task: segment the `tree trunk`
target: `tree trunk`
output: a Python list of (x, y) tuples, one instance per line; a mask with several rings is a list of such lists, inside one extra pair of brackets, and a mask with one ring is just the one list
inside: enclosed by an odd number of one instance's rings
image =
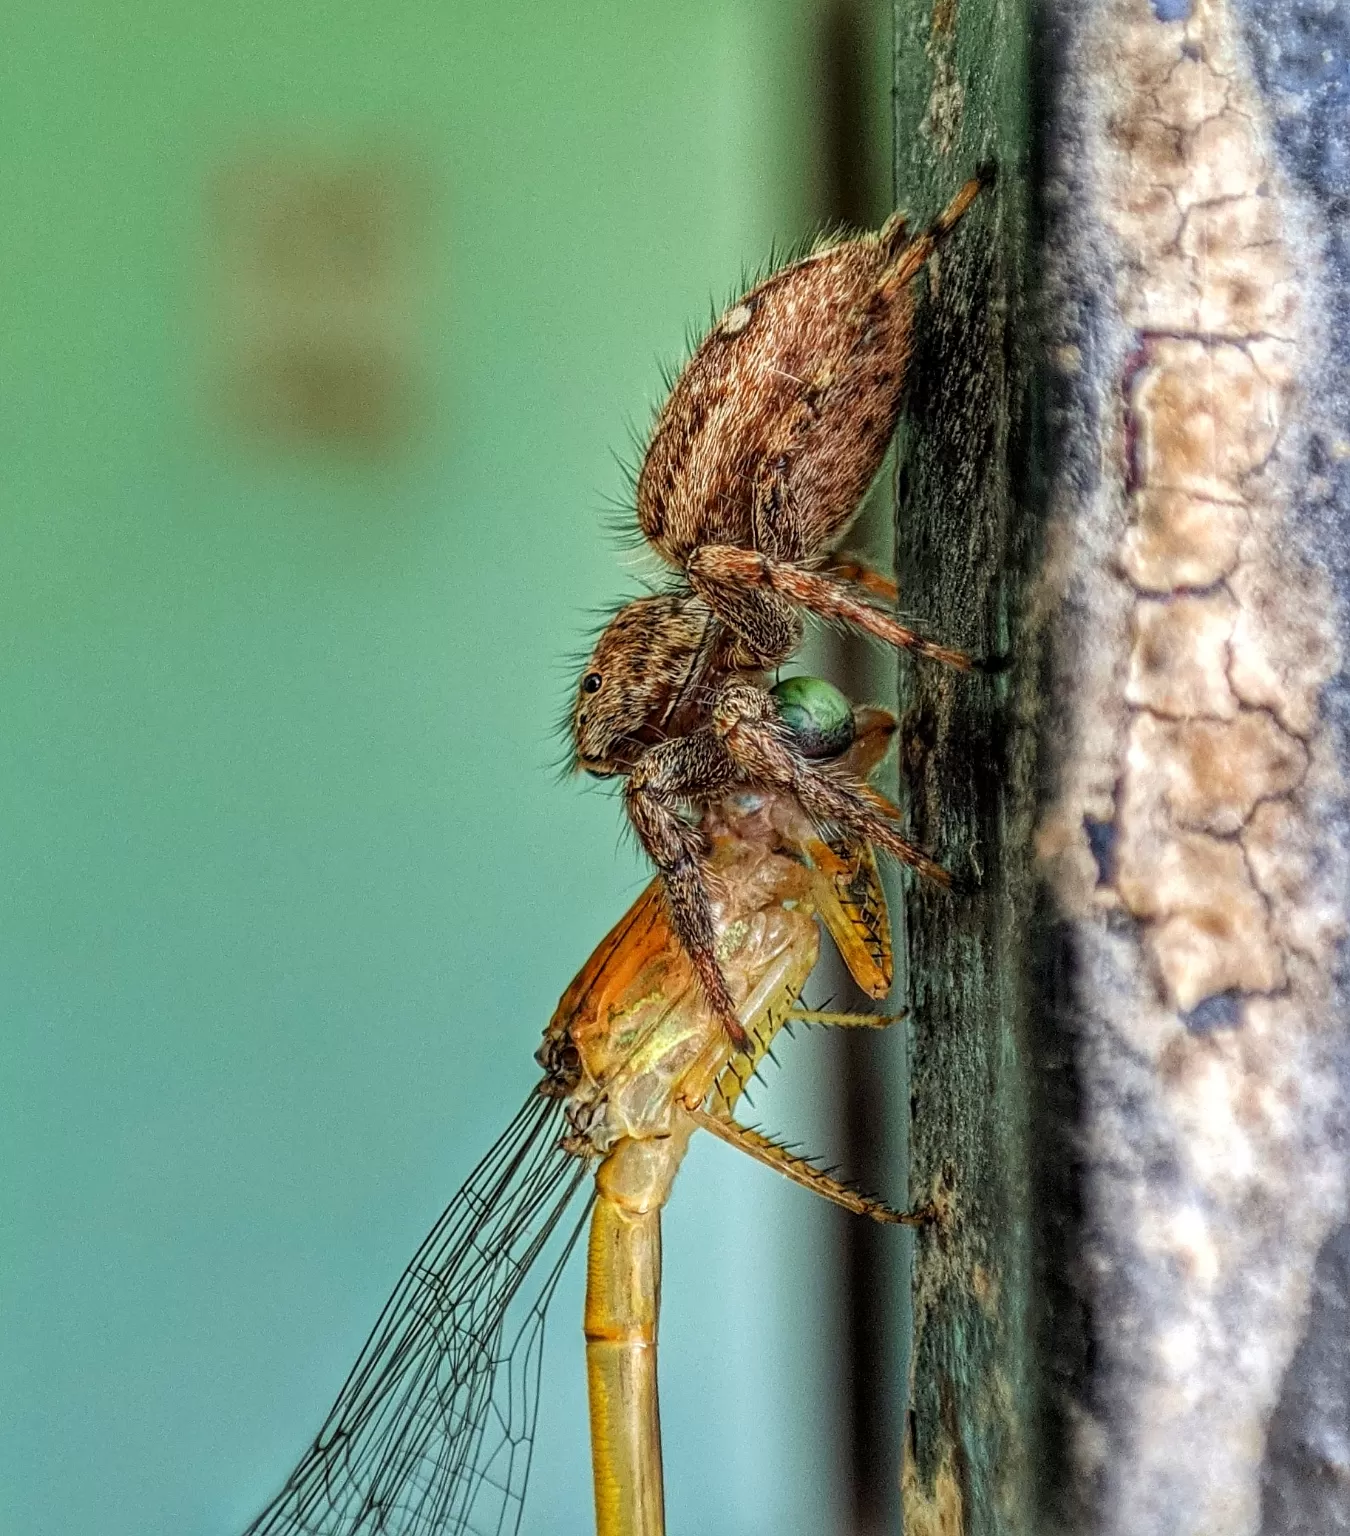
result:
[(971, 893), (955, 895), (911, 881), (903, 911), (913, 1016), (911, 1200), (937, 1202), (941, 1222), (915, 1246), (911, 1409), (904, 1455), (903, 1492), (910, 1536), (1028, 1531), (1032, 1360), (1029, 1356), (1028, 955), (1033, 901), (1029, 852), (1035, 805), (1036, 742), (1027, 728), (1038, 679), (1024, 596), (1037, 519), (1027, 486), (1030, 421), (1026, 238), (1025, 11), (990, 0), (901, 1), (897, 11), (896, 203), (926, 221), (980, 163), (995, 160), (999, 174), (930, 270), (912, 361), (910, 410), (899, 447), (897, 566), (903, 608), (924, 629), (977, 655), (1011, 664), (972, 678), (920, 662), (902, 667), (902, 767), (918, 841), (937, 852)]
[(897, 170), (899, 200), (926, 216), (981, 157), (999, 159), (1000, 184), (953, 241), (920, 314), (912, 402), (900, 469), (898, 564), (905, 607), (945, 639), (1009, 660), (1005, 672), (971, 680), (908, 667), (906, 761), (915, 831), (979, 890), (957, 899), (911, 884), (905, 914), (915, 1025), (912, 1196), (938, 1196), (944, 1217), (917, 1248), (912, 1407), (904, 1490), (910, 1532), (1284, 1533), (1350, 1530), (1350, 1252), (1346, 1208), (1347, 690), (1344, 599), (1350, 580), (1350, 69), (1345, 6), (1236, 0), (1094, 0), (1048, 8), (1038, 37), (1020, 6), (981, 0), (897, 0)]

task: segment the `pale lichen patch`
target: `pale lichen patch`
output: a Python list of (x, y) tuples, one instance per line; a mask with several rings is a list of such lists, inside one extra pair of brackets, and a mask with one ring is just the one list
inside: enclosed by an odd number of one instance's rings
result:
[[(1193, 832), (1176, 832), (1163, 821), (1132, 815), (1118, 847), (1116, 889), (1129, 912), (1144, 923), (1144, 943), (1168, 1004), (1179, 1012), (1189, 1012), (1208, 996), (1230, 990), (1268, 992), (1284, 984), (1283, 956), (1269, 931), (1266, 907), (1247, 870), (1243, 850), (1237, 842)], [(1148, 787), (1128, 794), (1122, 817), (1135, 808), (1130, 801), (1147, 796)]]
[[(1199, 124), (1189, 146), (1187, 176), (1178, 188), (1178, 199), (1182, 206), (1259, 197), (1262, 185), (1270, 171), (1252, 118), (1234, 108), (1230, 100), (1225, 99), (1220, 109)], [(1197, 75), (1203, 77), (1209, 71), (1202, 65), (1197, 68)]]
[(1270, 714), (1246, 709), (1230, 721), (1195, 719), (1171, 723), (1142, 716), (1134, 722), (1138, 738), (1150, 738), (1143, 754), (1156, 772), (1161, 797), (1171, 822), (1178, 827), (1224, 835), (1239, 832), (1261, 801), (1288, 794), (1302, 780), (1307, 764), (1306, 750), (1298, 739), (1284, 732)]
[(1241, 539), (1247, 525), (1247, 510), (1238, 503), (1208, 501), (1180, 491), (1152, 490), (1137, 493), (1132, 500), (1132, 521), (1121, 544), (1120, 564), (1128, 580), (1143, 592), (1167, 593), (1183, 589), (1211, 587), (1235, 569)]
[(1228, 679), (1229, 645), (1236, 617), (1236, 605), (1226, 590), (1203, 596), (1186, 595), (1167, 600), (1140, 600), (1133, 614), (1133, 640), (1125, 698), (1130, 705), (1171, 717), (1208, 716), (1231, 718), (1239, 706)]
[(1192, 205), (1185, 214), (1176, 253), (1192, 272), (1204, 271), (1196, 296), (1194, 328), (1200, 332), (1243, 340), (1250, 349), (1252, 337), (1273, 334), (1277, 340), (1291, 338), (1297, 327), (1299, 294), (1271, 228), (1275, 223), (1270, 198), (1253, 196)]
[(1246, 705), (1270, 710), (1289, 732), (1307, 738), (1318, 722), (1320, 690), (1334, 668), (1334, 651), (1326, 626), (1326, 608), (1310, 594), (1306, 575), (1279, 551), (1262, 549), (1259, 557), (1241, 561), (1228, 583), (1239, 605), (1232, 633), (1229, 680), (1235, 693)]
[[(1298, 503), (1320, 492), (1303, 478), (1301, 447), (1322, 313), (1307, 308), (1316, 257), (1297, 236), (1261, 102), (1249, 79), (1230, 0), (1195, 0), (1186, 19), (1163, 24), (1147, 0), (1104, 0), (1085, 21), (1084, 77), (1100, 82), (1101, 100), (1086, 116), (1084, 201), (1114, 242), (1102, 308), (1119, 326), (1118, 413), (1093, 439), (1106, 473), (1098, 500), (1071, 507), (1065, 521), (1079, 539), (1060, 681), (1074, 714), (1060, 754), (1061, 792), (1036, 841), (1076, 944), (1089, 1090), (1095, 1207), (1109, 1294), (1123, 1313), (1099, 1319), (1097, 1341), (1123, 1361), (1109, 1417), (1080, 1431), (1099, 1469), (1103, 1532), (1193, 1530), (1239, 1536), (1261, 1527), (1259, 1470), (1266, 1423), (1295, 1344), (1312, 1260), (1343, 1195), (1344, 1175), (1326, 1138), (1334, 1092), (1327, 1066), (1333, 964), (1346, 927), (1342, 849), (1328, 846), (1326, 806), (1345, 797), (1321, 695), (1336, 667), (1336, 614), (1327, 579), (1299, 552)], [(1092, 1078), (1106, 1060), (1131, 1075), (1128, 1088)]]
[(1299, 293), (1272, 187), (1274, 169), (1242, 73), (1225, 4), (1201, 0), (1184, 28), (1159, 28), (1140, 7), (1121, 4), (1118, 21), (1120, 89), (1105, 128), (1117, 152), (1108, 215), (1122, 246), (1117, 293), (1123, 318), (1138, 327), (1139, 346), (1123, 381), (1131, 516), (1117, 550), (1117, 567), (1134, 591), (1122, 695), (1129, 714), (1122, 737), (1112, 879), (1093, 896), (1099, 909), (1115, 897), (1142, 923), (1141, 945), (1164, 1001), (1184, 1018), (1213, 1000), (1271, 993), (1288, 984), (1284, 929), (1255, 878), (1241, 837), (1258, 808), (1296, 793), (1308, 767), (1305, 739), (1316, 721), (1318, 693), (1330, 670), (1319, 615), (1303, 624), (1297, 610), (1304, 583), (1283, 566), (1274, 536), (1286, 512), (1269, 475), (1296, 391)]
[(1178, 490), (1212, 502), (1243, 502), (1243, 480), (1269, 458), (1277, 440), (1282, 413), (1281, 405), (1246, 347), (1225, 341), (1213, 343), (1167, 337), (1147, 341), (1149, 365), (1135, 376), (1131, 405), (1138, 434), (1137, 468), (1141, 482), (1155, 490)]
[(1316, 834), (1299, 807), (1287, 799), (1275, 799), (1257, 806), (1242, 833), (1242, 843), (1254, 881), (1268, 903), (1273, 928), (1281, 945), (1311, 961), (1324, 976), (1329, 971), (1336, 945), (1346, 934), (1343, 913), (1333, 902), (1308, 898), (1316, 890), (1319, 852)]
[(1147, 928), (1145, 942), (1171, 1006), (1185, 1014), (1207, 999), (1230, 989), (1253, 993), (1269, 992), (1285, 984), (1284, 958), (1268, 931), (1265, 910), (1255, 890), (1243, 882), (1242, 852), (1227, 845), (1188, 838), (1169, 848), (1170, 891), (1163, 893), (1178, 906), (1173, 914)]
[(1119, 0), (1113, 14), (1111, 105), (1102, 124), (1109, 154), (1103, 209), (1120, 245), (1116, 289), (1122, 320), (1138, 329), (1122, 375), (1122, 429), (1116, 441), (1129, 516), (1115, 549), (1115, 571), (1123, 580), (1126, 646), (1112, 665), (1078, 666), (1091, 697), (1082, 725), (1088, 752), (1063, 817), (1043, 824), (1037, 844), (1076, 911), (1122, 907), (1138, 920), (1141, 955), (1179, 1025), (1239, 1027), (1243, 999), (1289, 986), (1292, 935), (1312, 941), (1292, 919), (1295, 893), (1258, 884), (1252, 860), (1272, 862), (1262, 835), (1278, 802), (1297, 820), (1322, 687), (1334, 666), (1325, 603), (1311, 598), (1307, 571), (1287, 553), (1288, 482), (1280, 466), (1281, 440), (1298, 405), (1301, 321), (1299, 272), (1291, 261), (1276, 172), (1223, 0), (1198, 0), (1185, 25), (1159, 27), (1146, 6)]

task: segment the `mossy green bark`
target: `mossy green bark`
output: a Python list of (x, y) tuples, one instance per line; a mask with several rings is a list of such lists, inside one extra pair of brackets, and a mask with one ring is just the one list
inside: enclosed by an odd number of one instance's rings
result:
[(908, 882), (903, 919), (913, 1014), (911, 1197), (937, 1201), (941, 1218), (916, 1242), (911, 1405), (905, 1450), (904, 1499), (909, 1536), (1031, 1532), (1030, 1194), (1027, 1151), (1030, 934), (1033, 903), (1029, 848), (1035, 796), (1035, 746), (1031, 729), (1037, 665), (1023, 590), (1038, 523), (1030, 492), (1031, 396), (1026, 345), (1028, 123), (1026, 85), (1029, 21), (1022, 0), (896, 0), (895, 197), (917, 224), (931, 217), (981, 161), (995, 160), (999, 174), (930, 270), (918, 313), (909, 412), (900, 439), (897, 505), (897, 567), (904, 610), (927, 632), (1005, 665), (988, 675), (965, 676), (924, 662), (901, 664), (902, 762), (913, 832), (971, 891), (955, 895), (918, 881)]

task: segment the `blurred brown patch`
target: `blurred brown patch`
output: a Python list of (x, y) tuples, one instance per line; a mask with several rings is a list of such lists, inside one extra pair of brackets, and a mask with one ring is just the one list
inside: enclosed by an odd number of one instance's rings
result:
[(250, 155), (222, 171), (212, 188), (211, 225), (215, 258), (216, 376), (227, 415), (246, 429), (276, 441), (385, 454), (408, 436), (416, 418), (424, 380), (418, 349), (420, 188), (415, 177), (390, 156), (342, 157), (298, 152)]

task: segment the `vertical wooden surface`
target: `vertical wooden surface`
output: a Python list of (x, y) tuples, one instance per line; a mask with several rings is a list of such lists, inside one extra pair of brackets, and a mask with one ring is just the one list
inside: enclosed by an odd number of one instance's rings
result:
[[(894, 1536), (901, 1520), (898, 1472), (912, 1243), (911, 1232), (840, 1216), (835, 1225), (839, 1263), (838, 1302), (842, 1335), (841, 1400), (845, 1417), (843, 1468), (851, 1503), (850, 1536)], [(889, 82), (892, 66), (890, 0), (822, 0), (814, 43), (819, 99), (820, 228), (876, 229), (892, 211)], [(903, 1199), (907, 1109), (905, 1042), (890, 1031), (848, 1030), (829, 1042), (840, 1161), (859, 1185)], [(895, 666), (890, 652), (863, 637), (822, 627), (815, 636), (824, 669), (854, 700), (892, 704)], [(849, 534), (847, 546), (886, 566), (893, 537), (893, 488), (889, 473), (880, 477)], [(836, 958), (825, 953), (818, 983), (842, 1008), (875, 1009)], [(898, 973), (891, 1007), (905, 1004), (905, 977)], [(895, 792), (894, 765), (879, 782), (888, 794)]]
[(1021, 589), (1035, 540), (1035, 512), (1028, 492), (1031, 407), (1024, 347), (1027, 15), (1021, 0), (897, 0), (895, 43), (895, 199), (918, 223), (930, 219), (981, 161), (997, 161), (998, 187), (983, 196), (930, 273), (918, 320), (909, 412), (899, 443), (896, 557), (902, 607), (925, 631), (1006, 664), (991, 675), (968, 677), (906, 660), (901, 666), (902, 762), (914, 831), (971, 890), (954, 895), (911, 880), (903, 905), (913, 1022), (911, 1197), (938, 1201), (941, 1221), (916, 1243), (911, 1399), (902, 1478), (909, 1536), (1028, 1532), (1031, 1421), (1029, 1178), (1027, 1149), (1030, 873), (1035, 757), (1029, 722), (1037, 659), (1023, 627)]

